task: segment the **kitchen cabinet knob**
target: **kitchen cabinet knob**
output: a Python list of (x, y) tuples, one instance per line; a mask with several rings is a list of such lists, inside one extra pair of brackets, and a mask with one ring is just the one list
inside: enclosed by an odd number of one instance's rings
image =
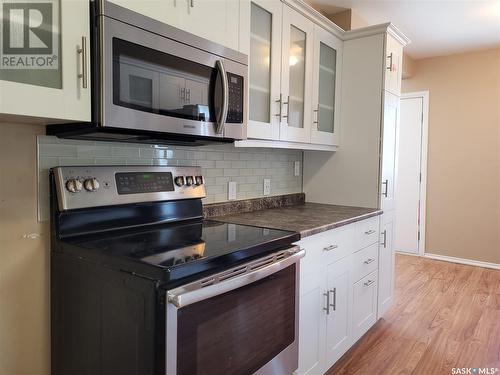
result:
[(369, 230), (364, 232), (366, 235), (370, 235), (375, 233), (377, 231), (373, 230)]
[(365, 259), (364, 264), (368, 264), (366, 265), (370, 264), (376, 260), (372, 258), (370, 258), (366, 260)]
[(363, 284), (363, 285), (367, 287), (371, 285), (376, 281), (372, 280), (368, 280), (368, 281)]

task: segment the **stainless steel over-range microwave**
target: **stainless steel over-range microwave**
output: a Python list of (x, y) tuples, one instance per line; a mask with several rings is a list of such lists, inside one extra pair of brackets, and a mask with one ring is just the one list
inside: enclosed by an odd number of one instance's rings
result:
[(246, 138), (246, 94), (248, 58), (243, 54), (103, 0), (91, 2), (92, 34), (92, 88), (93, 116), (92, 123), (55, 125), (47, 126), (47, 133), (70, 138), (162, 143), (182, 142), (229, 141)]

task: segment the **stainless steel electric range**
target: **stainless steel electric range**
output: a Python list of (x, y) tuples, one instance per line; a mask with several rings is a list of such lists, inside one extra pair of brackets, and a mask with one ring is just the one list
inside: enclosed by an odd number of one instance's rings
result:
[(205, 195), (204, 179), (199, 167), (117, 167), (79, 166), (54, 168), (51, 172), (51, 287), (52, 375), (99, 375), (248, 374), (291, 374), (298, 366), (298, 285), (299, 259), (305, 254), (292, 244), (299, 239), (299, 233), (203, 220), (202, 199)]

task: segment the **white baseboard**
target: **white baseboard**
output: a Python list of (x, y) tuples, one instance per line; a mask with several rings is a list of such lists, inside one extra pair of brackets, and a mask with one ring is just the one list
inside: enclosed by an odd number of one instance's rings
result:
[(500, 270), (500, 264), (480, 261), (453, 257), (428, 253), (424, 253), (424, 257), (437, 260), (445, 261), (462, 264), (467, 265), (476, 266)]
[(396, 251), (396, 254), (407, 255), (409, 256), (420, 257), (420, 254), (416, 253), (410, 253), (402, 251)]

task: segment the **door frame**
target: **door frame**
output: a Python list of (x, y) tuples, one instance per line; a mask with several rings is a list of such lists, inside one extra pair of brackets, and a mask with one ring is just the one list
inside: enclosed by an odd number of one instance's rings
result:
[(422, 120), (421, 139), (421, 157), (420, 170), (421, 174), (420, 191), (419, 217), (420, 219), (420, 239), (418, 245), (418, 256), (425, 256), (426, 232), (426, 207), (427, 203), (426, 199), (427, 187), (428, 152), (428, 140), (429, 106), (429, 90), (424, 91), (410, 92), (401, 94), (401, 100), (405, 99), (422, 98), (422, 112), (423, 116)]

